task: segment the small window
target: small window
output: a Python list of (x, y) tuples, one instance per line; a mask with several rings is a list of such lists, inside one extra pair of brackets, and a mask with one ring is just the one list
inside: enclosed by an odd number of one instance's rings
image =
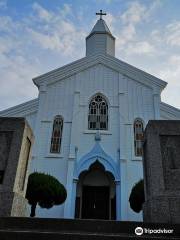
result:
[(136, 121), (135, 119), (134, 126), (134, 142), (135, 156), (142, 156), (143, 152), (143, 144), (144, 136), (143, 123), (141, 119), (137, 119)]
[(89, 105), (88, 125), (88, 129), (97, 130), (107, 130), (108, 128), (108, 105), (105, 99), (102, 95), (98, 94), (97, 95), (93, 97)]
[(62, 117), (60, 116), (56, 116), (53, 123), (53, 130), (52, 134), (51, 141), (50, 153), (60, 153), (61, 143), (62, 137), (63, 121)]

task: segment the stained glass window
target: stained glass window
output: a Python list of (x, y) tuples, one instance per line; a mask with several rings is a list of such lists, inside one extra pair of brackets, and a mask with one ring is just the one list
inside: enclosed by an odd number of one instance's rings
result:
[(61, 143), (62, 137), (63, 121), (62, 117), (60, 116), (56, 116), (53, 123), (53, 129), (52, 133), (51, 142), (50, 152), (53, 153), (60, 153)]
[(138, 156), (142, 156), (143, 152), (143, 143), (144, 137), (143, 122), (141, 119), (136, 119), (134, 123), (134, 141), (135, 155)]
[(108, 105), (105, 99), (102, 95), (98, 94), (92, 98), (92, 99), (89, 105), (88, 125), (88, 129), (99, 130), (107, 130), (108, 128)]

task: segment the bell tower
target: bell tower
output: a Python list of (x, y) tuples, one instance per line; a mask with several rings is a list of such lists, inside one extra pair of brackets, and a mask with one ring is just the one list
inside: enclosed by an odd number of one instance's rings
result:
[(100, 19), (98, 20), (90, 33), (86, 38), (86, 56), (89, 56), (99, 54), (107, 54), (115, 57), (115, 38), (111, 33), (106, 23), (102, 18), (103, 15), (106, 15), (106, 13), (103, 13), (101, 9), (100, 12), (101, 13), (96, 13), (96, 15), (100, 15)]

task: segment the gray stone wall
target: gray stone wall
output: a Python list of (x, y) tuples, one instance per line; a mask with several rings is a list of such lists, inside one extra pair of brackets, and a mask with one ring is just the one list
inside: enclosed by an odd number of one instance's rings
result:
[(26, 216), (26, 209), (27, 201), (25, 198), (27, 182), (28, 174), (28, 169), (29, 161), (31, 157), (31, 147), (34, 139), (32, 131), (27, 123), (24, 118), (0, 118), (0, 169), (1, 175), (0, 190), (0, 216)]
[(180, 121), (169, 121), (159, 120), (157, 121), (153, 120), (148, 122), (145, 132), (144, 152), (143, 163), (144, 172), (145, 192), (145, 200), (144, 209), (143, 213), (144, 221), (149, 222), (159, 222), (176, 223), (180, 223)]

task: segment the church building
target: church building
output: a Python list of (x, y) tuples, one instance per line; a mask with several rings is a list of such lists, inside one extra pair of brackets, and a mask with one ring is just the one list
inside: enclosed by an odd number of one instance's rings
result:
[(17, 117), (25, 117), (29, 123), (35, 135), (35, 141), (33, 147), (30, 172), (37, 171), (47, 173), (56, 177), (67, 188), (67, 198), (64, 204), (47, 209), (37, 208), (37, 217), (60, 218), (106, 219), (129, 221), (142, 221), (142, 213), (137, 214), (132, 211), (129, 204), (129, 195), (134, 184), (143, 178), (142, 155), (143, 132), (149, 120), (155, 119), (172, 120), (180, 119), (180, 110), (162, 102), (161, 93), (166, 86), (166, 82), (120, 60), (115, 57), (115, 38), (102, 18), (102, 10), (100, 16), (92, 30), (86, 38), (86, 56), (69, 64), (34, 78), (33, 82), (39, 90), (38, 98), (0, 112), (0, 116)]

